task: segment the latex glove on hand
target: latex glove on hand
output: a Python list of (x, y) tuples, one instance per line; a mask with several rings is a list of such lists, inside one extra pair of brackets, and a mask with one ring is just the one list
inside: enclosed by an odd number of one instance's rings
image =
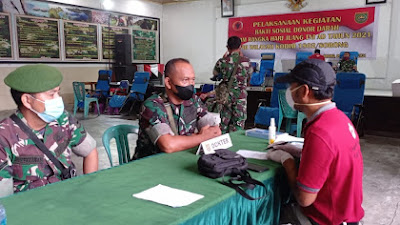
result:
[(287, 152), (286, 152), (282, 150), (270, 150), (267, 154), (267, 159), (283, 164), (286, 160), (290, 159), (294, 159), (292, 155)]
[(286, 142), (282, 141), (278, 141), (280, 142), (276, 142), (268, 146), (268, 148), (271, 148), (272, 146), (272, 151), (275, 150), (282, 150), (289, 153), (293, 156), (299, 158), (300, 158), (302, 150), (302, 144), (300, 143), (297, 145), (293, 143), (289, 143), (283, 144)]

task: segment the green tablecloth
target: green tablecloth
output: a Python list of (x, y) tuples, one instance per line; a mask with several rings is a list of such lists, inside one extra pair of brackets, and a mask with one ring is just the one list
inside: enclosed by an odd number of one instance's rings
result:
[[(280, 213), (280, 196), (277, 179), (279, 179), (278, 172), (282, 170), (280, 165), (270, 161), (250, 160), (268, 166), (271, 170), (261, 173), (251, 173), (253, 177), (265, 183), (268, 188), (268, 196), (260, 200), (250, 201), (237, 194), (234, 190), (221, 184), (216, 180), (205, 177), (199, 174), (197, 170), (197, 157), (194, 149), (171, 154), (160, 154), (92, 174), (75, 178), (1, 199), (0, 202), (5, 206), (9, 225), (36, 224), (164, 224), (214, 224), (218, 225), (227, 224), (277, 224)], [(188, 206), (179, 208), (173, 208), (155, 203), (134, 198), (132, 195), (159, 184), (164, 185), (204, 195), (202, 199)], [(261, 150), (267, 146), (266, 140), (243, 136), (245, 132), (237, 132), (230, 135), (234, 144), (233, 150), (246, 149)], [(248, 192), (254, 196), (260, 196), (264, 193), (260, 187)]]

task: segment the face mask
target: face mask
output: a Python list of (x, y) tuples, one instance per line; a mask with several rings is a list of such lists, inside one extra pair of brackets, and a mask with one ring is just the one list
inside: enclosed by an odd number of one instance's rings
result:
[(45, 104), (45, 111), (41, 113), (40, 113), (33, 109), (30, 110), (34, 112), (41, 118), (41, 119), (47, 123), (49, 123), (56, 120), (63, 114), (64, 110), (64, 104), (62, 98), (62, 97), (55, 98), (50, 100), (46, 100), (44, 101), (37, 99), (32, 96), (30, 96), (36, 100)]
[(349, 57), (343, 57), (343, 60), (349, 60)]
[(193, 97), (194, 91), (194, 86), (192, 85), (182, 87), (182, 86), (175, 85), (176, 88), (178, 92), (176, 93), (175, 93), (180, 99), (184, 100), (188, 100)]
[(324, 102), (310, 103), (295, 103), (292, 97), (291, 93), (297, 90), (303, 86), (299, 86), (292, 90), (291, 91), (289, 86), (289, 89), (288, 87), (285, 94), (286, 100), (288, 104), (291, 108), (293, 110), (297, 110), (293, 107), (296, 105), (305, 106), (309, 106), (322, 105), (331, 102), (331, 100), (323, 101)]
[(288, 104), (292, 110), (297, 110), (294, 107), (295, 103), (292, 97), (292, 94), (291, 93), (297, 90), (301, 87), (303, 86), (299, 86), (297, 87), (292, 90), (291, 91), (289, 86), (286, 90), (285, 97)]

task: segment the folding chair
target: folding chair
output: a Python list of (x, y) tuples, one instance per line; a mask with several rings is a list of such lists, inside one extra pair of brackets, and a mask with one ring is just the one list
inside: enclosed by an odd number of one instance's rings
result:
[[(144, 101), (150, 78), (150, 73), (148, 72), (135, 72), (134, 76), (134, 80), (130, 89), (130, 91), (123, 103), (120, 107), (120, 112), (121, 112), (123, 108), (128, 102), (132, 102), (132, 103), (128, 112), (129, 115), (135, 105)], [(137, 113), (140, 110), (136, 110)]]
[(366, 78), (365, 74), (359, 73), (337, 73), (336, 78), (336, 84), (334, 89), (334, 93), (333, 100), (336, 104), (337, 108), (344, 112), (351, 120), (360, 136), (364, 135), (363, 134), (363, 118), (364, 120), (363, 111), (363, 104)]
[(253, 73), (253, 74), (250, 80), (250, 85), (255, 86), (269, 86), (267, 80), (273, 76), (274, 68), (275, 57), (275, 53), (262, 53), (261, 56), (260, 66), (260, 70), (259, 73)]

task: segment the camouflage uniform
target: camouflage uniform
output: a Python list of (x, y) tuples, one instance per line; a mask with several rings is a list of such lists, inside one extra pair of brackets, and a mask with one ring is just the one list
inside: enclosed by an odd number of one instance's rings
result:
[(252, 68), (249, 59), (245, 57), (241, 57), (238, 52), (236, 52), (218, 60), (214, 68), (214, 74), (222, 74), (222, 82), (229, 82), (229, 78), (235, 67), (235, 63), (239, 63), (236, 73), (233, 79), (232, 89), (229, 91), (228, 104), (224, 105), (218, 104), (217, 106), (220, 113), (221, 119), (221, 129), (222, 133), (225, 133), (242, 129), (244, 129), (245, 122), (247, 117), (247, 93), (246, 89), (248, 80), (252, 72)]
[[(61, 180), (58, 168), (44, 154), (24, 132), (9, 117), (0, 122), (0, 181), (4, 178), (13, 178), (14, 186), (14, 192), (19, 192), (53, 183)], [(96, 142), (84, 129), (79, 122), (65, 111), (56, 121), (48, 123), (41, 131), (33, 131), (44, 143), (47, 147), (66, 168), (71, 164), (71, 150), (79, 156), (86, 157), (96, 146)], [(21, 112), (17, 111), (16, 114), (24, 123), (27, 123)]]
[(350, 59), (346, 60), (342, 60), (338, 63), (340, 64), (339, 69), (340, 72), (353, 72), (354, 70), (353, 68), (356, 64), (354, 60)]
[[(138, 136), (137, 145), (133, 159), (137, 159), (161, 152), (156, 142), (160, 136), (167, 134), (174, 135), (169, 122), (167, 112), (163, 100), (160, 95), (153, 95), (144, 102), (142, 106), (139, 121), (139, 125), (140, 127)], [(210, 115), (202, 104), (200, 99), (194, 95), (194, 98), (185, 101), (180, 105), (175, 105), (170, 103), (172, 110), (174, 119), (179, 135), (184, 135), (189, 136), (192, 134), (196, 133), (203, 127), (207, 125), (214, 125), (213, 120), (213, 116)]]

